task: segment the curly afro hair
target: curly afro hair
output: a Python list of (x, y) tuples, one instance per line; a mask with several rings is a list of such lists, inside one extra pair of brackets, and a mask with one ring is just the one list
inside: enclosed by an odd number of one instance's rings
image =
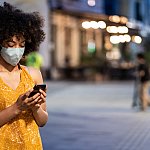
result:
[(43, 30), (42, 29), (44, 20), (43, 19), (39, 14), (38, 12), (28, 13), (26, 13), (21, 10), (16, 8), (8, 3), (4, 2), (4, 6), (0, 6), (0, 44), (5, 40), (10, 38), (14, 36), (14, 35), (18, 36), (22, 35), (25, 39), (25, 51), (24, 55), (26, 55), (31, 52), (33, 51), (37, 51), (41, 42), (44, 40), (45, 36), (45, 34)]

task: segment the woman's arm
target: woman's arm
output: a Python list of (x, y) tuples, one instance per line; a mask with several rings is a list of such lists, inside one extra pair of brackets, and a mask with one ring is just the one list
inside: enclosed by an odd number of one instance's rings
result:
[[(32, 110), (34, 118), (37, 124), (37, 125), (41, 127), (45, 125), (48, 119), (48, 114), (46, 108), (46, 92), (45, 92), (41, 90), (40, 89), (41, 96), (40, 94), (41, 98), (39, 101), (41, 101), (37, 104), (33, 106)], [(30, 67), (28, 68), (31, 76), (35, 82), (35, 84), (43, 84), (43, 79), (40, 71), (37, 69)]]
[(37, 124), (37, 125), (41, 127), (45, 125), (48, 119), (48, 115), (47, 111), (42, 108), (46, 106), (43, 106), (46, 104), (44, 103), (42, 104), (38, 107), (36, 108), (38, 109), (32, 109), (33, 115)]
[(21, 113), (21, 109), (20, 111), (16, 103), (12, 105), (1, 111), (0, 112), (0, 127), (1, 127), (5, 124), (10, 121), (14, 118), (19, 114)]
[(8, 107), (1, 111), (0, 112), (0, 127), (2, 127), (2, 126), (10, 121), (22, 112), (23, 110), (32, 109), (33, 105), (35, 105), (39, 99), (40, 95), (39, 93), (38, 93), (32, 97), (30, 98), (28, 98), (29, 95), (32, 91), (32, 89), (23, 94), (19, 96), (16, 102), (12, 105)]

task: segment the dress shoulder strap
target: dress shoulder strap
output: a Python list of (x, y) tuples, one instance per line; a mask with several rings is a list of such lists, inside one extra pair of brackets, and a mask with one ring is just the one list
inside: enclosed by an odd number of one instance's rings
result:
[(20, 64), (20, 67), (24, 76), (25, 80), (30, 80), (31, 82), (35, 82), (34, 81), (30, 73), (30, 71), (28, 67), (26, 66), (21, 66)]

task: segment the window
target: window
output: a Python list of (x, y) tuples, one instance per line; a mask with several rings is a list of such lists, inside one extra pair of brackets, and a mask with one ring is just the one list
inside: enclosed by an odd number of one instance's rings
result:
[(141, 4), (138, 0), (136, 3), (135, 1), (135, 18), (140, 21), (142, 21), (141, 8)]

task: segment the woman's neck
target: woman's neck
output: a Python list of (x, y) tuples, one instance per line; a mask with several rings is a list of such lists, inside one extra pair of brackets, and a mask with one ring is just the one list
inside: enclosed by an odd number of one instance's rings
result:
[(0, 71), (6, 72), (10, 72), (17, 71), (19, 70), (18, 65), (14, 66), (13, 66), (9, 64), (0, 56)]

